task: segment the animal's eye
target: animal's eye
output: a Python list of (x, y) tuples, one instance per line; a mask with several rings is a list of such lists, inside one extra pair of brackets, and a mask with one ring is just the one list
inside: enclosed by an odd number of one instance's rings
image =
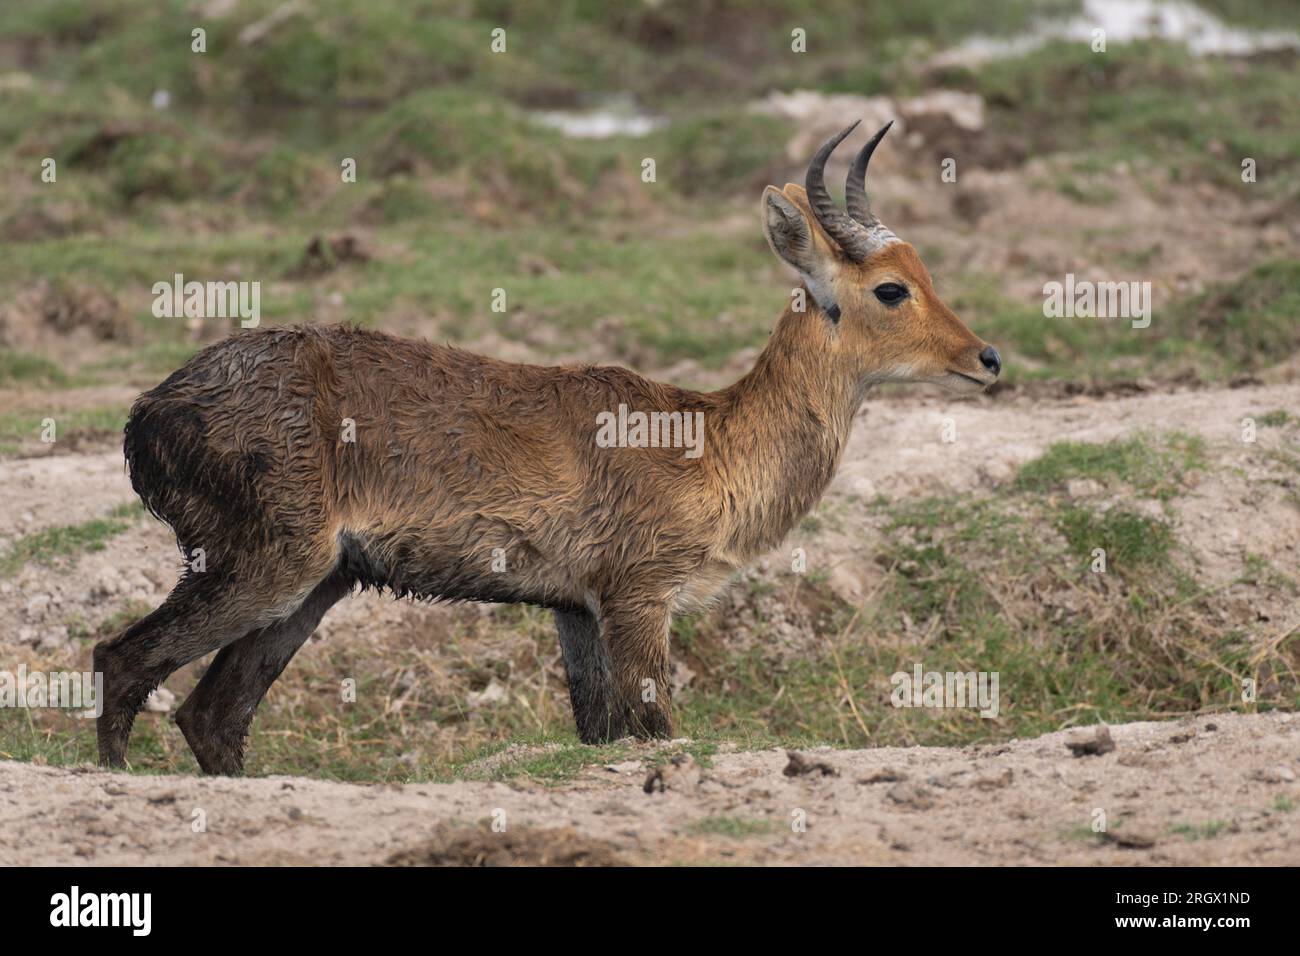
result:
[(909, 295), (908, 290), (905, 286), (895, 283), (884, 283), (874, 288), (874, 293), (880, 302), (893, 306)]

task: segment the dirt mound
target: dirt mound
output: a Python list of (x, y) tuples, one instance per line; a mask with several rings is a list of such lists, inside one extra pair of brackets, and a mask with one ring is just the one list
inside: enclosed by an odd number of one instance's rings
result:
[(586, 837), (571, 827), (553, 828), (530, 828), (498, 833), (486, 825), (476, 828), (440, 825), (432, 839), (422, 846), (401, 851), (388, 858), (387, 863), (396, 866), (548, 866), (598, 867), (624, 865), (611, 843)]
[(103, 341), (128, 341), (132, 324), (115, 296), (93, 285), (42, 280), (15, 298), (14, 302), (0, 311), (0, 346), (23, 350), (32, 350), (77, 337), (94, 342)]

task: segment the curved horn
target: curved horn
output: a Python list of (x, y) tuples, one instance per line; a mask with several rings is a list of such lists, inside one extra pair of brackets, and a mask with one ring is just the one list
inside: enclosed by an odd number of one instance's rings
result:
[(855, 220), (868, 228), (879, 225), (879, 221), (872, 212), (865, 186), (865, 181), (868, 164), (877, 145), (893, 124), (892, 119), (874, 135), (860, 150), (848, 174), (845, 189), (847, 213)]
[(813, 158), (807, 170), (805, 186), (809, 201), (817, 220), (825, 231), (850, 258), (861, 261), (873, 250), (875, 244), (865, 227), (840, 210), (831, 199), (824, 182), (824, 169), (826, 161), (834, 150), (858, 125), (858, 121), (826, 141)]

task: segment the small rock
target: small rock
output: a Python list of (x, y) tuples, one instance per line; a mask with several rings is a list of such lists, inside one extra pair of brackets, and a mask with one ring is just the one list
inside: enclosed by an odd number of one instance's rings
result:
[(839, 771), (825, 761), (815, 760), (795, 751), (787, 751), (788, 763), (783, 771), (784, 775), (790, 777), (807, 775), (813, 773), (818, 773), (822, 776), (839, 776)]
[(1273, 767), (1259, 768), (1254, 772), (1253, 779), (1271, 784), (1295, 782), (1296, 778), (1295, 772), (1285, 765), (1278, 765)]
[(1112, 831), (1108, 830), (1102, 834), (1105, 840), (1123, 848), (1142, 849), (1153, 847), (1157, 842), (1154, 835), (1140, 830)]
[(672, 758), (669, 762), (652, 769), (648, 775), (643, 788), (645, 793), (664, 792), (669, 789), (688, 792), (697, 788), (701, 778), (701, 769), (691, 754), (682, 754)]
[(642, 765), (640, 760), (629, 760), (614, 764), (607, 765), (603, 768), (607, 771), (618, 774), (629, 774), (638, 771)]
[(858, 783), (868, 785), (887, 782), (900, 782), (908, 779), (906, 774), (900, 771), (890, 768), (884, 768), (874, 772), (866, 777), (859, 779)]
[(905, 781), (896, 784), (887, 792), (886, 797), (893, 803), (916, 810), (926, 810), (932, 808), (935, 804), (934, 798), (929, 790), (918, 784)]
[(1099, 725), (1093, 737), (1086, 740), (1065, 742), (1075, 758), (1091, 755), (1101, 755), (1115, 750), (1116, 746), (1107, 726)]
[(1012, 768), (1007, 767), (999, 775), (987, 775), (976, 778), (971, 784), (974, 788), (984, 791), (988, 791), (1005, 788), (1013, 782), (1014, 773)]
[(909, 123), (919, 126), (922, 118), (939, 118), (952, 125), (969, 131), (978, 132), (984, 128), (984, 101), (978, 94), (951, 90), (936, 90), (898, 102), (898, 113)]
[(1071, 479), (1066, 482), (1066, 493), (1071, 498), (1084, 498), (1094, 496), (1103, 491), (1103, 487), (1097, 480), (1084, 478), (1085, 479)]
[(470, 692), (467, 696), (467, 702), (470, 709), (478, 709), (496, 704), (505, 699), (507, 695), (505, 688), (494, 676), (485, 689), (479, 692)]
[(44, 629), (39, 639), (37, 646), (39, 650), (48, 651), (60, 649), (68, 644), (69, 638), (67, 627), (62, 625), (58, 625)]

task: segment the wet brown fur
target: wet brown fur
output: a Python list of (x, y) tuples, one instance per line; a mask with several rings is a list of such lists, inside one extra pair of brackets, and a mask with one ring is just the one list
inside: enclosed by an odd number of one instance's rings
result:
[[(207, 570), (186, 572), (160, 608), (95, 649), (95, 667), (105, 675), (105, 708), (98, 727), (101, 762), (123, 764), (132, 720), (151, 690), (177, 668), (214, 650), (217, 656), (176, 718), (205, 772), (233, 773), (241, 770), (245, 735), (263, 695), (332, 604), (358, 584), (433, 599), (527, 602), (555, 612), (578, 732), (583, 741), (671, 734), (668, 633), (673, 614), (705, 605), (739, 567), (776, 544), (817, 501), (835, 473), (861, 399), (876, 380), (925, 380), (960, 387), (951, 370), (980, 374), (980, 342), (942, 305), (912, 247), (895, 243), (861, 264), (847, 260), (816, 224), (800, 186), (787, 186), (781, 193), (805, 212), (818, 267), (831, 276), (842, 314), (836, 323), (811, 301), (803, 312), (787, 307), (751, 373), (716, 393), (691, 392), (612, 367), (540, 367), (503, 362), (456, 349), (343, 327), (282, 327), (240, 332), (208, 348), (134, 404), (126, 430), (125, 450), (134, 489), (152, 511), (172, 526), (187, 561), (202, 548)], [(634, 411), (704, 412), (703, 454), (688, 459), (681, 448), (603, 448), (596, 446), (597, 416), (624, 404)], [(870, 294), (884, 276), (907, 281), (917, 292), (905, 309), (885, 310)], [(342, 440), (348, 419), (355, 421), (355, 442)]]

